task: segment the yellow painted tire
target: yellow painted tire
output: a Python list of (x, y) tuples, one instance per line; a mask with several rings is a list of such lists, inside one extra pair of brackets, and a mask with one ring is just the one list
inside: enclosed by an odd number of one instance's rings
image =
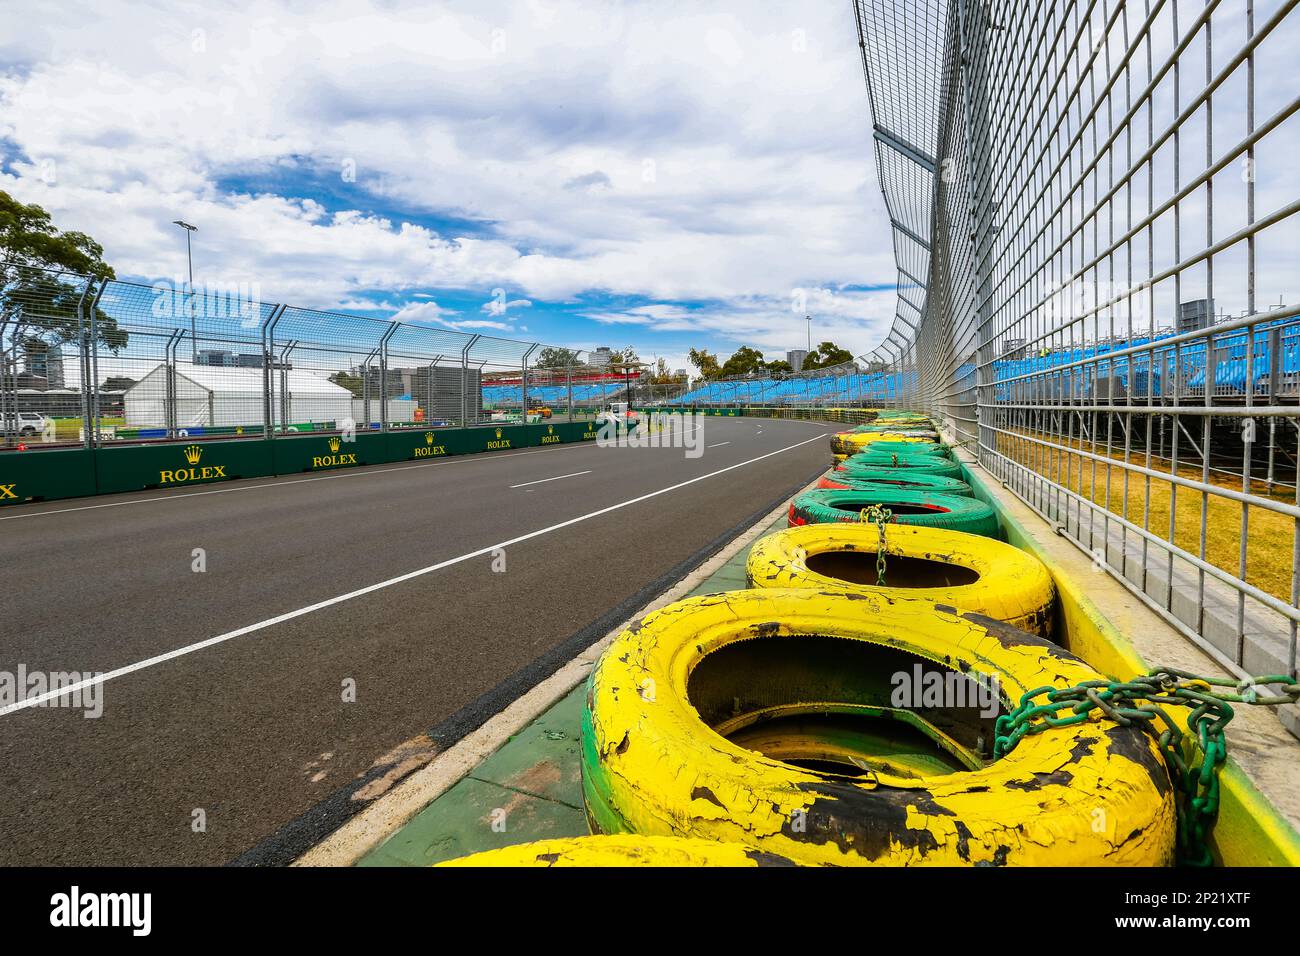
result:
[(441, 867), (481, 867), (504, 868), (529, 867), (740, 867), (795, 866), (793, 861), (745, 846), (700, 839), (622, 834), (549, 839), (487, 851), (437, 864)]
[(889, 444), (895, 447), (902, 445), (930, 445), (935, 444), (930, 438), (904, 436), (896, 432), (868, 433), (855, 433), (847, 432), (834, 435), (831, 442), (833, 452), (853, 453), (878, 444)]
[[(1172, 864), (1176, 823), (1173, 790), (1158, 748), (1143, 730), (1099, 719), (1026, 737), (1005, 757), (974, 769), (930, 775), (868, 770), (853, 776), (802, 767), (749, 749), (726, 737), (777, 722), (867, 714), (890, 689), (889, 668), (920, 667), (938, 671), (1000, 675), (1001, 710), (1033, 688), (1072, 685), (1102, 676), (1058, 646), (990, 619), (917, 601), (891, 601), (879, 595), (763, 589), (702, 596), (671, 604), (621, 634), (602, 656), (589, 680), (583, 719), (582, 763), (584, 799), (592, 832), (690, 836), (740, 843), (806, 864), (932, 865), (1148, 866)], [(957, 724), (953, 711), (891, 710), (887, 697), (880, 711), (913, 728), (925, 712), (949, 730), (941, 757), (956, 754), (987, 726)], [(826, 747), (812, 757), (836, 760)], [(786, 756), (809, 762), (807, 751)]]
[(812, 524), (771, 533), (756, 543), (750, 553), (746, 570), (750, 587), (775, 588), (792, 587), (877, 594), (885, 597), (922, 600), (981, 614), (1050, 639), (1056, 590), (1044, 564), (1028, 553), (998, 540), (951, 530), (908, 525), (889, 525), (886, 530), (886, 587), (876, 585), (879, 532), (874, 524)]

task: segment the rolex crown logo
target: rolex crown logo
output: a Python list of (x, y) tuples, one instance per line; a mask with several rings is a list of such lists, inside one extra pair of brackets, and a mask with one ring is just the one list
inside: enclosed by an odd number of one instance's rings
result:
[(502, 435), (502, 430), (499, 426), (495, 431), (495, 435), (497, 439), (501, 439)]
[(341, 440), (337, 437), (333, 437), (329, 439), (328, 445), (331, 452), (338, 452), (341, 446)]
[(426, 444), (432, 445), (434, 441), (434, 432), (427, 432), (424, 437)]
[(548, 425), (548, 434), (553, 434), (554, 430), (553, 425), (549, 424)]
[(182, 450), (186, 460), (189, 464), (194, 465), (198, 464), (203, 454), (203, 449), (199, 446), (195, 445), (191, 445)]

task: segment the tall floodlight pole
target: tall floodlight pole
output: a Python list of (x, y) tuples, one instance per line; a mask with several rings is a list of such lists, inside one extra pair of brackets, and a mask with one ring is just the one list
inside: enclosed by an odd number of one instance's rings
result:
[(197, 231), (198, 227), (178, 219), (172, 223), (185, 229), (189, 283), (192, 353), (192, 364), (197, 365), (197, 346), (193, 275), (192, 260), (191, 233)]
[(810, 314), (807, 314), (805, 318), (807, 322), (807, 349), (809, 355), (812, 351), (811, 344), (811, 328), (812, 318)]

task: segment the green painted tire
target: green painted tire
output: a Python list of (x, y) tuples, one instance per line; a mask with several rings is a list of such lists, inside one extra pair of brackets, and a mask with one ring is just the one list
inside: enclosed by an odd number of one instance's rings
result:
[(962, 479), (961, 466), (955, 461), (931, 455), (927, 456), (898, 456), (896, 463), (890, 455), (878, 456), (867, 454), (857, 454), (848, 458), (836, 467), (837, 471), (853, 472), (886, 470), (895, 471), (899, 470)]
[(973, 498), (919, 491), (887, 490), (840, 490), (820, 489), (805, 492), (794, 498), (788, 513), (788, 525), (794, 527), (808, 524), (861, 522), (861, 511), (873, 504), (893, 511), (892, 523), (946, 529), (995, 538), (1000, 534), (996, 515), (988, 504)]
[(902, 490), (954, 495), (961, 497), (973, 497), (973, 490), (969, 484), (959, 479), (915, 472), (914, 470), (880, 469), (876, 470), (848, 473), (830, 471), (818, 481), (817, 489), (859, 490), (867, 487), (876, 491)]
[(951, 457), (949, 446), (933, 442), (911, 442), (894, 440), (886, 438), (877, 440), (869, 444), (858, 454), (885, 457), (895, 454), (911, 456), (936, 456), (946, 458)]

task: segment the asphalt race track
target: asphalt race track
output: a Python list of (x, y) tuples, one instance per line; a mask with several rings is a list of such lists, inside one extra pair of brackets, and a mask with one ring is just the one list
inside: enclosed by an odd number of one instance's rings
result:
[[(267, 864), (288, 862), (408, 770), (483, 722), (828, 466), (827, 426), (808, 422), (705, 419), (703, 456), (689, 460), (680, 449), (602, 448), (587, 444), (287, 477), (19, 506), (0, 510), (0, 671), (105, 672), (96, 720), (68, 707), (33, 706), (0, 715), (0, 864)], [(203, 549), (207, 570), (195, 572), (195, 549)]]

